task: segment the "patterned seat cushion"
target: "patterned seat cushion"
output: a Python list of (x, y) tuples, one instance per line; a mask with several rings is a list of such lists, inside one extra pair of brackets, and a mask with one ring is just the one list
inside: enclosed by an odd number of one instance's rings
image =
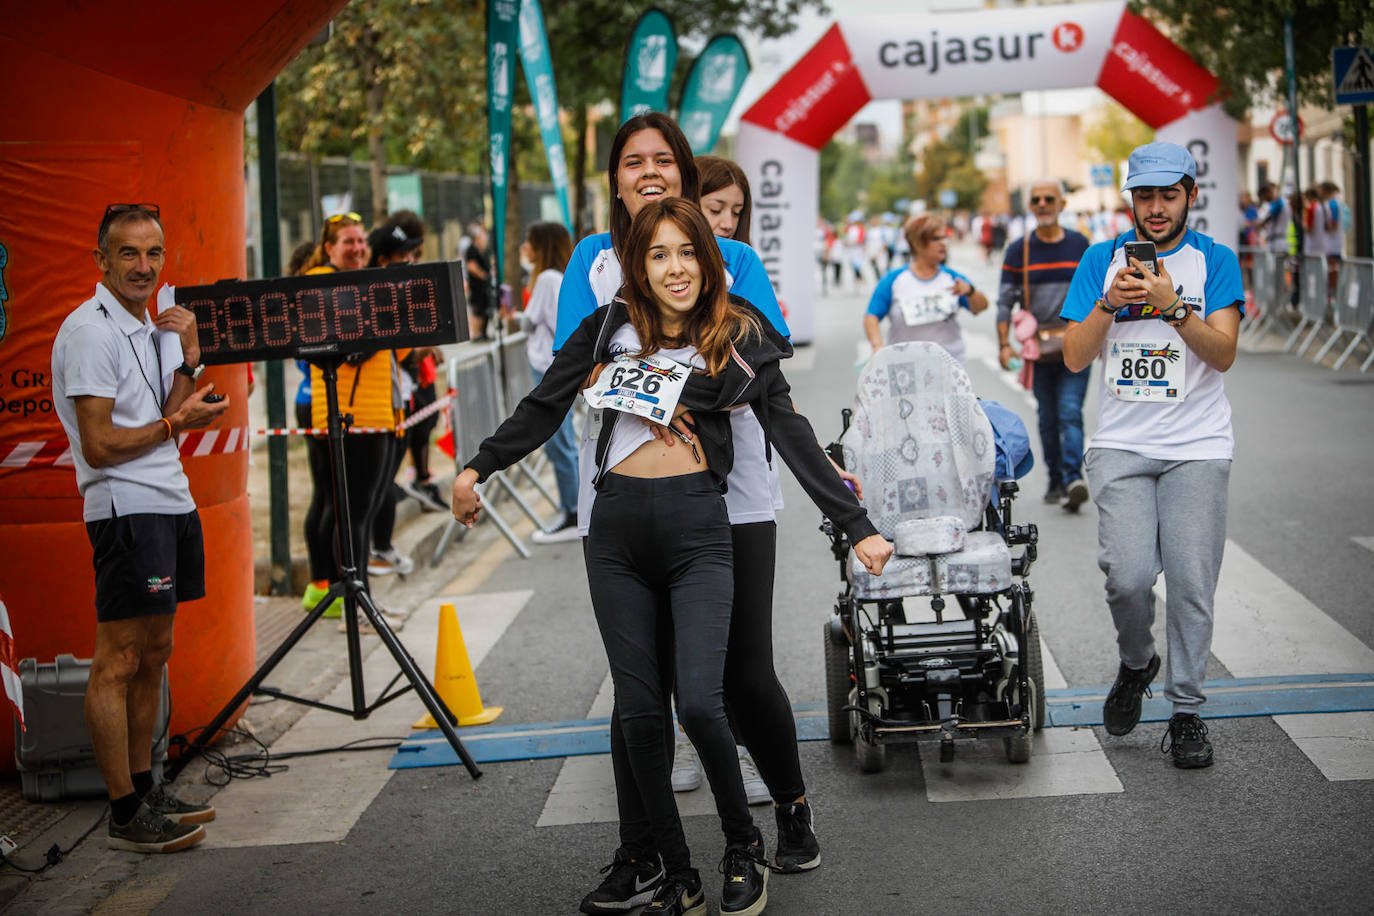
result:
[(861, 599), (889, 599), (929, 595), (933, 593), (933, 574), (931, 558), (926, 556), (906, 556), (894, 555), (887, 563), (881, 576), (875, 577), (870, 574), (856, 556), (850, 553), (849, 576), (854, 597)]
[(947, 554), (963, 549), (965, 542), (965, 527), (961, 519), (953, 516), (937, 516), (923, 519), (907, 519), (897, 523), (894, 542), (896, 554), (910, 556)]
[(963, 550), (933, 558), (936, 592), (944, 594), (991, 594), (1009, 587), (1012, 581), (1010, 549), (996, 532), (968, 532)]

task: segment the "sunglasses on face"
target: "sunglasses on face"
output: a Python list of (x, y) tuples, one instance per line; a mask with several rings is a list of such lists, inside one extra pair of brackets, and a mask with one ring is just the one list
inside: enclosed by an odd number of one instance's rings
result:
[(1058, 202), (1058, 198), (1054, 196), (1031, 196), (1030, 201), (1031, 205), (1047, 204), (1053, 204)]

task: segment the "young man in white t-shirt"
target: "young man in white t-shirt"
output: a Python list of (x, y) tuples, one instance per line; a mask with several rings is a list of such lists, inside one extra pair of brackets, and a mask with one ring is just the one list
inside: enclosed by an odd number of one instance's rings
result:
[[(1227, 484), (1235, 440), (1221, 374), (1233, 364), (1244, 295), (1236, 254), (1228, 248), (1186, 227), (1189, 208), (1196, 200), (1196, 164), (1186, 148), (1159, 141), (1138, 147), (1130, 156), (1125, 190), (1131, 192), (1135, 228), (1114, 240), (1092, 246), (1078, 265), (1061, 316), (1071, 323), (1062, 344), (1066, 369), (1081, 370), (1102, 356), (1099, 423), (1084, 462), (1099, 517), (1099, 565), (1106, 574), (1107, 599), (1117, 631), (1121, 665), (1103, 709), (1108, 734), (1127, 735), (1139, 721), (1142, 700), (1160, 666), (1151, 631), (1155, 609), (1153, 585), (1162, 570), (1168, 583), (1166, 614), (1168, 661), (1165, 695), (1173, 704), (1167, 751), (1178, 768), (1210, 767), (1214, 755), (1199, 713), (1212, 635), (1214, 598), (1226, 535)], [(1126, 262), (1126, 243), (1152, 241), (1157, 252), (1155, 273), (1135, 257)]]

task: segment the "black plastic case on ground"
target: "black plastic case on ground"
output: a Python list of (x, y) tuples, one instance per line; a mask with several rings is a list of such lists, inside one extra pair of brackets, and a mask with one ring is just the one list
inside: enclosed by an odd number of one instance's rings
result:
[[(21, 777), (23, 796), (30, 801), (51, 802), (71, 798), (106, 796), (106, 788), (95, 762), (93, 750), (84, 719), (84, 698), (92, 660), (62, 654), (52, 663), (39, 664), (35, 659), (22, 659), (19, 664), (27, 731), (21, 731), (16, 719), (15, 730), (16, 760)], [(165, 666), (152, 756), (154, 780), (160, 780), (167, 752), (170, 697)]]

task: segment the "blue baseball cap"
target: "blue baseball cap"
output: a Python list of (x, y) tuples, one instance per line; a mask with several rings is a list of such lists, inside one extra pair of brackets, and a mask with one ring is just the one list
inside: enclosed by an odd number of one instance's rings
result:
[(1185, 176), (1196, 179), (1196, 162), (1185, 148), (1177, 144), (1159, 141), (1138, 146), (1129, 156), (1127, 178), (1122, 188), (1123, 192), (1137, 187), (1169, 187), (1177, 183)]

